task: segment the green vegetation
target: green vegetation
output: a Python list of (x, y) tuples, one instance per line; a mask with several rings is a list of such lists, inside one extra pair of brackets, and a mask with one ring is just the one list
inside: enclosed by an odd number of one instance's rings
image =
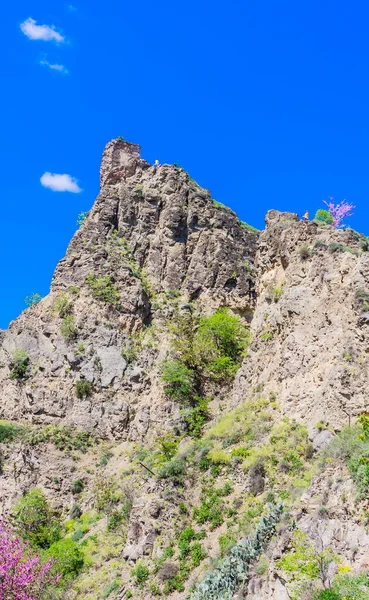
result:
[(64, 318), (70, 315), (72, 311), (72, 305), (67, 295), (60, 293), (57, 297), (54, 303), (54, 311), (62, 318)]
[(42, 443), (52, 443), (60, 450), (65, 450), (69, 451), (74, 450), (79, 450), (84, 453), (86, 453), (88, 448), (92, 447), (96, 444), (97, 440), (93, 435), (84, 431), (69, 427), (56, 425), (49, 425), (44, 427), (31, 430), (27, 436), (26, 441), (31, 445), (36, 445)]
[(72, 491), (73, 494), (78, 494), (82, 492), (84, 488), (84, 484), (82, 480), (80, 479), (78, 479), (73, 482), (71, 491)]
[(142, 564), (143, 563), (138, 563), (135, 568), (131, 571), (132, 576), (135, 578), (137, 585), (141, 585), (148, 580), (150, 573), (147, 567)]
[(332, 225), (334, 219), (333, 217), (328, 210), (324, 209), (318, 209), (315, 214), (314, 219), (321, 222), (325, 223), (329, 225)]
[(182, 416), (183, 416), (188, 429), (188, 433), (195, 438), (200, 438), (203, 428), (209, 417), (209, 413), (208, 409), (209, 399), (196, 396), (195, 399), (196, 405), (192, 408), (187, 408), (182, 410)]
[(0, 443), (4, 443), (13, 441), (18, 439), (22, 439), (25, 435), (27, 431), (26, 427), (11, 422), (0, 420)]
[(33, 293), (31, 294), (25, 298), (25, 304), (27, 307), (28, 308), (39, 303), (42, 299), (42, 296), (38, 293)]
[(331, 587), (328, 589), (321, 590), (315, 593), (313, 600), (369, 600), (369, 578), (367, 573), (364, 574), (354, 575), (345, 574), (347, 575), (339, 575), (334, 578)]
[(259, 233), (262, 231), (250, 225), (245, 222), (240, 220), (240, 224), (242, 228), (252, 233)]
[(10, 371), (9, 378), (12, 380), (23, 380), (27, 378), (28, 374), (28, 369), (30, 360), (26, 350), (22, 349), (17, 349), (12, 353), (12, 357), (9, 365)]
[(362, 499), (366, 497), (369, 491), (369, 415), (362, 414), (357, 425), (345, 428), (338, 434), (326, 449), (323, 456), (325, 462), (335, 459), (340, 459), (345, 461), (357, 488), (359, 498)]
[(78, 329), (75, 324), (74, 319), (72, 315), (67, 315), (69, 316), (64, 317), (61, 324), (60, 329), (60, 331), (62, 335), (66, 341), (70, 341), (75, 340), (78, 334)]
[(324, 547), (320, 537), (315, 541), (310, 539), (307, 534), (297, 530), (292, 537), (292, 550), (284, 554), (281, 560), (278, 561), (277, 567), (284, 572), (289, 583), (289, 597), (293, 600), (299, 600), (304, 591), (311, 588), (311, 586), (327, 588), (329, 569), (332, 562), (338, 562), (338, 558), (329, 547)]
[(102, 276), (98, 277), (92, 274), (88, 274), (86, 278), (86, 282), (92, 290), (93, 297), (97, 300), (107, 303), (112, 304), (117, 304), (119, 300), (119, 292), (114, 286), (109, 276)]
[(355, 297), (357, 305), (358, 305), (362, 312), (365, 312), (369, 310), (369, 292), (361, 288), (360, 288), (355, 291)]
[(84, 225), (86, 218), (88, 214), (88, 212), (80, 212), (77, 217), (76, 223), (79, 228), (80, 228)]
[(304, 243), (299, 249), (299, 254), (302, 260), (304, 260), (308, 259), (311, 255), (311, 250), (308, 244)]
[(81, 379), (76, 382), (75, 387), (75, 392), (77, 397), (81, 399), (87, 397), (91, 396), (93, 392), (93, 383), (85, 379)]
[(225, 558), (214, 571), (207, 575), (205, 579), (189, 597), (190, 600), (225, 600), (233, 596), (240, 586), (246, 579), (250, 563), (261, 554), (265, 546), (273, 535), (282, 511), (282, 507), (277, 507), (273, 506), (266, 517), (261, 520), (257, 528), (255, 535), (244, 542), (232, 548), (228, 557)]
[(38, 489), (32, 489), (24, 496), (19, 501), (14, 507), (12, 512), (15, 525), (17, 532), (25, 541), (29, 541), (31, 546), (46, 549), (52, 544), (60, 539), (61, 533), (61, 527), (59, 519), (55, 512), (50, 508), (42, 491)]
[(197, 362), (207, 376), (212, 376), (216, 379), (222, 379), (234, 376), (239, 368), (241, 359), (249, 341), (249, 334), (239, 317), (231, 314), (229, 310), (225, 308), (221, 308), (209, 317), (201, 317), (199, 323), (194, 339), (194, 350)]
[(173, 400), (179, 401), (185, 404), (191, 401), (195, 393), (195, 372), (189, 368), (184, 364), (179, 361), (167, 360), (162, 364), (162, 379), (165, 384), (165, 392), (167, 396)]
[(84, 559), (82, 551), (75, 541), (70, 538), (64, 538), (66, 539), (59, 540), (53, 543), (48, 549), (45, 556), (53, 560), (53, 567), (55, 571), (63, 576), (64, 582), (67, 580), (75, 577), (83, 567)]

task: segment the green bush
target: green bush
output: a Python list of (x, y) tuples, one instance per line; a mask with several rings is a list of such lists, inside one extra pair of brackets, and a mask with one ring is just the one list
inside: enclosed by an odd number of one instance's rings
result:
[(93, 385), (90, 381), (83, 379), (81, 379), (76, 382), (75, 387), (75, 391), (77, 398), (83, 399), (82, 398), (91, 396), (93, 392)]
[(72, 507), (71, 511), (70, 512), (70, 518), (73, 519), (77, 519), (82, 515), (82, 511), (80, 507), (76, 502)]
[(82, 492), (84, 488), (84, 485), (82, 480), (80, 479), (78, 479), (74, 481), (72, 485), (72, 493), (74, 494), (78, 494)]
[(186, 461), (178, 457), (176, 457), (171, 460), (163, 464), (163, 465), (158, 476), (163, 479), (170, 479), (172, 482), (177, 484), (183, 481), (186, 469)]
[(32, 293), (31, 295), (26, 297), (25, 299), (25, 303), (28, 308), (39, 303), (42, 299), (42, 296), (38, 293)]
[(103, 302), (113, 304), (117, 304), (119, 297), (119, 292), (114, 286), (109, 276), (102, 276), (98, 277), (90, 273), (86, 278), (87, 283), (91, 289), (94, 298)]
[(84, 559), (83, 554), (77, 543), (70, 538), (66, 538), (52, 544), (46, 553), (46, 557), (53, 559), (53, 567), (55, 571), (63, 576), (63, 578), (69, 579), (75, 577), (83, 567)]
[(333, 217), (328, 210), (324, 209), (318, 209), (315, 214), (314, 219), (325, 223), (331, 225), (333, 222)]
[(212, 375), (217, 378), (227, 378), (234, 375), (240, 366), (241, 359), (248, 344), (249, 340), (249, 334), (238, 315), (232, 315), (227, 308), (221, 308), (212, 315), (208, 317), (200, 317), (199, 326), (194, 339), (194, 349), (198, 364), (202, 366), (208, 375)]
[(13, 352), (9, 367), (10, 367), (10, 371), (9, 378), (12, 380), (22, 380), (27, 378), (28, 372), (29, 362), (29, 357), (25, 349), (18, 349)]
[(81, 228), (85, 221), (87, 216), (88, 212), (80, 212), (77, 217), (76, 223), (79, 228)]
[(148, 580), (150, 573), (147, 567), (142, 564), (143, 563), (138, 563), (136, 567), (131, 572), (132, 576), (135, 578), (137, 585), (141, 585)]
[(27, 429), (24, 427), (11, 422), (0, 420), (0, 443), (11, 441), (23, 438), (26, 433), (27, 433)]
[(208, 405), (209, 401), (207, 398), (195, 397), (196, 404), (194, 408), (190, 409), (183, 409), (182, 414), (187, 425), (189, 434), (195, 438), (200, 438), (202, 430), (209, 417)]
[(71, 314), (72, 310), (72, 305), (68, 298), (65, 294), (61, 293), (60, 293), (55, 300), (53, 308), (56, 313), (62, 318), (64, 318)]
[(179, 361), (167, 360), (162, 364), (162, 379), (165, 384), (165, 393), (170, 399), (186, 403), (191, 401), (195, 392), (195, 372)]
[(74, 319), (72, 315), (66, 315), (68, 316), (64, 317), (60, 327), (60, 331), (65, 340), (70, 341), (74, 340), (77, 337), (78, 333), (78, 329), (75, 324)]
[(311, 251), (309, 245), (305, 243), (299, 249), (299, 254), (302, 260), (305, 260), (310, 257), (311, 253)]
[(32, 546), (46, 549), (60, 538), (60, 522), (56, 514), (49, 506), (43, 492), (39, 489), (32, 489), (24, 496), (19, 501), (13, 508), (12, 513), (17, 531), (24, 540), (29, 541)]

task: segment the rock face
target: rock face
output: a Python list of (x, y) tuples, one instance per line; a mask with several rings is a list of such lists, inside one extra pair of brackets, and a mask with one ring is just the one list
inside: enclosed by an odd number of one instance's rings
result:
[(297, 215), (270, 210), (266, 219), (267, 228), (260, 236), (256, 260), (257, 276), (257, 302), (251, 326), (252, 342), (235, 384), (235, 402), (250, 393), (254, 386), (265, 386), (265, 391), (277, 395), (282, 411), (287, 415), (313, 425), (321, 421), (339, 428), (368, 407), (367, 397), (369, 324), (365, 311), (365, 296), (369, 281), (369, 253), (360, 251), (364, 240), (353, 230), (335, 230), (331, 227), (313, 222), (297, 222)]
[[(159, 321), (153, 299), (156, 294), (181, 293), (190, 301), (195, 298), (210, 306), (230, 305), (249, 320), (254, 303), (253, 265), (258, 235), (244, 228), (235, 213), (225, 207), (218, 207), (211, 199), (209, 191), (202, 189), (181, 169), (167, 165), (157, 169), (140, 159), (140, 147), (118, 139), (109, 143), (104, 151), (101, 168), (101, 192), (83, 224), (73, 237), (66, 254), (56, 268), (49, 297), (26, 311), (2, 335), (3, 341), (0, 352), (0, 395), (1, 417), (9, 419), (23, 419), (36, 423), (69, 423), (114, 439), (127, 436), (136, 437), (146, 434), (150, 420), (166, 422), (172, 410), (160, 395), (154, 364), (161, 350), (145, 348), (132, 370), (125, 358), (135, 332)], [(19, 349), (28, 353), (31, 376), (24, 385), (9, 379), (11, 356)], [(75, 385), (80, 378), (93, 384), (92, 395), (76, 398)], [(161, 348), (165, 348), (165, 340), (160, 341)]]

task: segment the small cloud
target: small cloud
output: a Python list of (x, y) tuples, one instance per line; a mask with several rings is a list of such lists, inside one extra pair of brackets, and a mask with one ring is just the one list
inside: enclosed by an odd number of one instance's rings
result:
[(40, 180), (42, 185), (47, 188), (57, 192), (64, 192), (79, 193), (83, 191), (79, 186), (76, 179), (72, 177), (68, 174), (54, 174), (46, 171)]
[(53, 64), (48, 61), (45, 59), (41, 60), (40, 59), (40, 65), (45, 66), (51, 69), (52, 70), (54, 70), (64, 74), (68, 74), (69, 72), (64, 65), (60, 64)]
[(78, 8), (71, 4), (69, 4), (68, 3), (67, 8), (68, 11), (74, 13), (72, 12), (77, 12)]
[(22, 22), (20, 26), (22, 31), (29, 39), (34, 40), (53, 41), (60, 42), (64, 42), (65, 38), (56, 30), (54, 26), (42, 25), (37, 25), (36, 20), (29, 18)]

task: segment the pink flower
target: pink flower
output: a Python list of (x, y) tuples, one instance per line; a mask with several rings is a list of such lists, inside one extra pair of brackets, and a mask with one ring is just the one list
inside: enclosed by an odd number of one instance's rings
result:
[(330, 202), (322, 201), (327, 205), (329, 212), (333, 219), (332, 226), (338, 229), (339, 228), (344, 227), (343, 223), (343, 219), (346, 217), (352, 216), (352, 211), (355, 207), (354, 205), (349, 203), (344, 200), (337, 204), (333, 204), (333, 197), (329, 197)]
[(13, 600), (39, 600), (50, 585), (56, 585), (60, 578), (59, 576), (52, 576), (50, 571), (52, 566), (51, 560), (43, 564), (38, 555), (30, 551), (29, 547), (19, 538), (14, 535), (10, 530), (5, 527), (4, 521), (0, 521), (0, 599)]

